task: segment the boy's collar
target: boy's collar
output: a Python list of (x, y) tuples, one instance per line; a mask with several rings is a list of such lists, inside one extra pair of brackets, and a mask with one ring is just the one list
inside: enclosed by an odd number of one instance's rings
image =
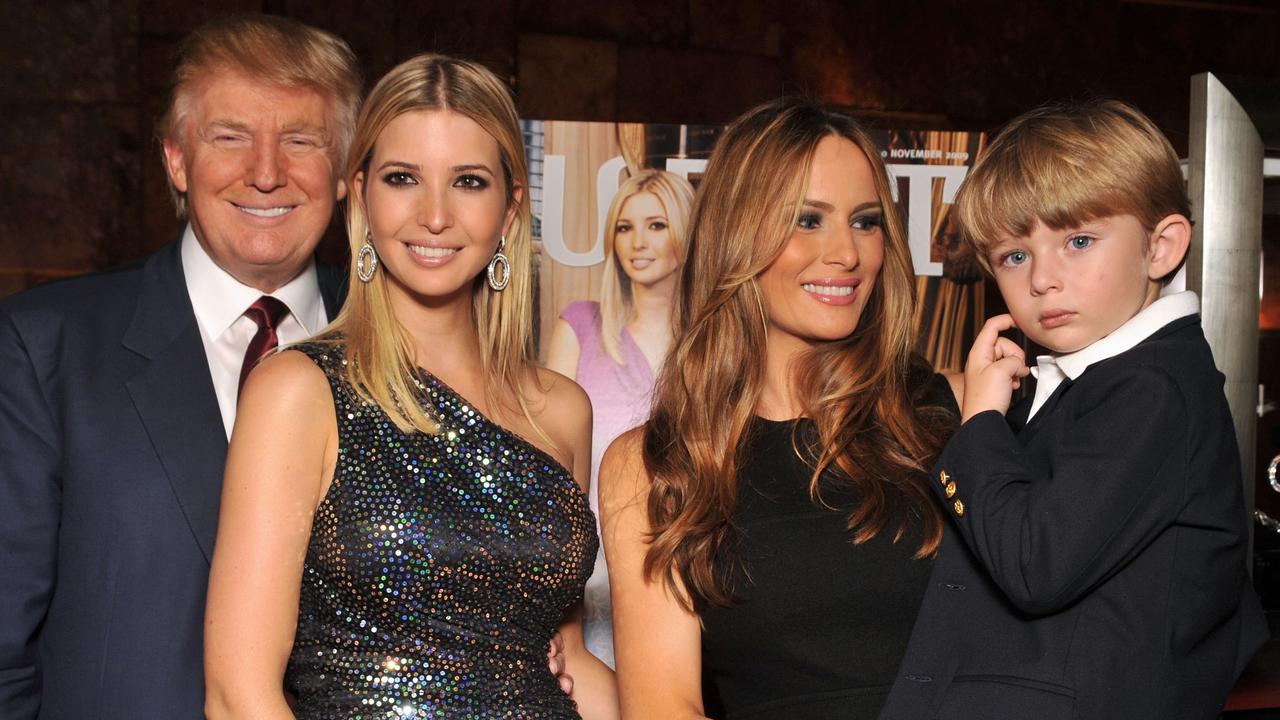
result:
[(1036, 357), (1037, 365), (1031, 368), (1031, 373), (1037, 380), (1036, 391), (1028, 417), (1028, 422), (1064, 380), (1075, 380), (1091, 365), (1128, 351), (1173, 321), (1198, 313), (1200, 308), (1198, 297), (1191, 291), (1183, 291), (1160, 297), (1110, 334), (1078, 351), (1061, 355), (1043, 355)]
[(1057, 365), (1068, 379), (1074, 380), (1093, 364), (1128, 351), (1174, 320), (1199, 313), (1200, 307), (1198, 297), (1193, 291), (1183, 291), (1160, 297), (1110, 334), (1075, 352), (1054, 356)]

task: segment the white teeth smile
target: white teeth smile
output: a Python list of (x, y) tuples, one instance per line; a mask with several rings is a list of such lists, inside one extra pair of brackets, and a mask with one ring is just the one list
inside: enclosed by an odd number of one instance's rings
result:
[(241, 211), (256, 217), (267, 218), (273, 218), (283, 216), (292, 210), (293, 206), (288, 206), (268, 208), (254, 208), (236, 205), (236, 207)]
[(851, 295), (856, 287), (852, 286), (828, 286), (812, 284), (803, 284), (802, 287), (806, 292), (822, 295), (838, 297), (842, 297)]
[(439, 258), (448, 256), (457, 252), (457, 248), (431, 247), (424, 246), (408, 245), (410, 251), (420, 256), (428, 258)]

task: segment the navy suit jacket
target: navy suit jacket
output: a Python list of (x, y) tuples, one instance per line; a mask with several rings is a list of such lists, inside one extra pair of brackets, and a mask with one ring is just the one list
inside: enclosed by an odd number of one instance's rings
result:
[[(227, 442), (202, 342), (186, 288), (178, 241), (138, 263), (111, 271), (48, 284), (0, 301), (0, 579), (0, 718), (58, 718), (181, 719), (203, 717), (202, 628), (207, 579), (215, 535)], [(321, 272), (321, 286), (330, 318), (337, 310), (337, 278), (327, 269)]]
[(1187, 720), (1216, 718), (1236, 676), (1266, 636), (1266, 625), (1246, 573), (1246, 518), (1242, 501), (1242, 474), (1232, 421), (1217, 371), (1196, 315), (1171, 322), (1132, 350), (1094, 364), (1073, 381), (1064, 381), (1032, 420), (1023, 427), (1030, 399), (1010, 412), (1010, 421), (993, 411), (976, 415), (957, 431), (933, 468), (933, 486), (952, 517), (903, 663), (882, 719)]

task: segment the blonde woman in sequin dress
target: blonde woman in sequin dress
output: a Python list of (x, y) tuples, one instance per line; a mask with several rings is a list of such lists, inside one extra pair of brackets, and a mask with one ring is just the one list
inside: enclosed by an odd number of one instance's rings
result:
[[(347, 304), (335, 322), (314, 341), (272, 356), (252, 372), (243, 392), (230, 448), (206, 620), (207, 711), (210, 718), (609, 718), (618, 715), (612, 674), (582, 646), (581, 596), (599, 544), (588, 503), (591, 413), (584, 391), (556, 373), (535, 368), (532, 349), (531, 242), (525, 159), (514, 107), (505, 85), (478, 64), (427, 54), (402, 63), (376, 85), (360, 115), (347, 174), (348, 224), (354, 262)], [(557, 629), (564, 639), (571, 698), (546, 666), (546, 646)]]

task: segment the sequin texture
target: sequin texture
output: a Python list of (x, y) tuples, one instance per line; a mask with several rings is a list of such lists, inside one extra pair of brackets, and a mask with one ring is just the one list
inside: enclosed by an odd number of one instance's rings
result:
[(342, 346), (313, 344), (297, 346), (328, 375), (337, 412), (339, 453), (333, 483), (316, 512), (303, 573), (297, 633), (285, 683), (299, 697), (295, 713), (301, 719), (579, 718), (572, 700), (561, 691), (545, 660), (548, 644), (566, 609), (580, 598), (599, 544), (586, 498), (565, 467), (522, 438), (487, 419), (438, 379), (423, 373), (424, 405), (443, 423), (439, 435), (403, 434), (376, 405), (363, 402), (346, 382)]

